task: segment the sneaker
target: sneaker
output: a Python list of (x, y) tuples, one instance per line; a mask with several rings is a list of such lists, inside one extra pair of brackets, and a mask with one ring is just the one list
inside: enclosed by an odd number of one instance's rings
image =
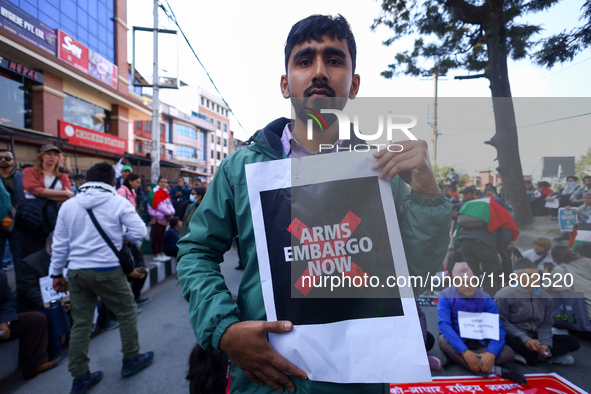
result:
[(89, 389), (97, 384), (103, 377), (103, 372), (99, 371), (92, 373), (89, 371), (84, 375), (80, 376), (73, 379), (71, 394), (86, 394)]
[(149, 366), (153, 360), (154, 354), (152, 351), (142, 354), (140, 354), (133, 359), (129, 360), (127, 359), (123, 359), (123, 364), (121, 372), (122, 377), (129, 377), (134, 375), (143, 369)]
[(135, 299), (137, 306), (144, 305), (150, 302), (151, 300), (151, 298), (147, 297), (149, 298), (139, 298)]
[(24, 381), (25, 380), (31, 379), (40, 374), (58, 366), (66, 356), (59, 356), (51, 361), (44, 363), (37, 367), (32, 370), (24, 371), (22, 373)]
[(526, 384), (527, 380), (525, 376), (521, 373), (510, 368), (502, 368), (501, 371), (502, 371), (501, 376), (502, 378), (510, 380), (516, 383), (522, 384)]
[(159, 256), (159, 261), (166, 261), (171, 260), (171, 257), (166, 255), (163, 253), (162, 252)]
[(158, 254), (153, 256), (153, 261), (155, 261), (159, 262), (164, 261), (163, 258), (164, 255), (162, 254)]
[(142, 312), (141, 308), (138, 307), (137, 310), (137, 315), (138, 315)]
[(527, 365), (527, 361), (526, 360), (521, 354), (515, 353), (514, 356), (514, 361), (521, 363), (525, 365)]
[(106, 331), (113, 330), (119, 327), (120, 323), (117, 321), (112, 320), (108, 320), (106, 323), (105, 322), (101, 328), (101, 331)]
[(241, 263), (243, 262), (239, 262), (239, 265), (234, 268), (237, 270), (245, 270), (245, 268), (243, 264)]
[(428, 356), (428, 360), (430, 369), (436, 371), (437, 371), (441, 370), (442, 366), (442, 364), (440, 360), (436, 357), (432, 356)]
[(548, 361), (551, 364), (567, 365), (571, 365), (574, 364), (575, 360), (573, 356), (569, 354), (565, 354), (565, 355), (554, 357), (549, 358)]

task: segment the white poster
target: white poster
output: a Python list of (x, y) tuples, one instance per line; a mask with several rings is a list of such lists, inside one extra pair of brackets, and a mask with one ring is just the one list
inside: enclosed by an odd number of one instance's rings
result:
[(557, 199), (555, 199), (551, 201), (546, 201), (545, 206), (547, 208), (559, 208), (560, 204), (560, 201)]
[(39, 283), (44, 304), (45, 308), (49, 307), (49, 303), (54, 300), (61, 300), (67, 298), (63, 301), (69, 300), (69, 292), (56, 292), (53, 288), (53, 279), (49, 276), (39, 278)]
[(499, 340), (499, 315), (487, 312), (477, 313), (472, 312), (458, 311), (458, 323), (460, 331), (460, 336), (463, 338), (479, 340), (488, 339)]
[(341, 383), (405, 383), (431, 381), (431, 376), (414, 298), (411, 287), (388, 287), (385, 275), (408, 278), (408, 270), (399, 229), (390, 182), (376, 178), (379, 172), (370, 168), (374, 160), (371, 153), (343, 152), (295, 159), (289, 159), (246, 165), (246, 173), (265, 309), (268, 321), (288, 320), (295, 324), (293, 330), (285, 334), (269, 334), (269, 340), (274, 349), (307, 374), (311, 380)]

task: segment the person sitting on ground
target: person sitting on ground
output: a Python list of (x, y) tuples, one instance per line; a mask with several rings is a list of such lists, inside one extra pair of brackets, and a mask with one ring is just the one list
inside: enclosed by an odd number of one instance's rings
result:
[(503, 199), (499, 197), (499, 196), (496, 190), (493, 186), (490, 186), (486, 188), (484, 192), (483, 197), (487, 197), (492, 198), (497, 202), (510, 213), (513, 218), (514, 216), (514, 210), (511, 204)]
[(140, 188), (141, 182), (141, 178), (138, 174), (134, 173), (130, 173), (125, 179), (122, 185), (117, 189), (117, 193), (128, 200), (132, 204), (134, 208), (137, 208), (137, 198), (136, 189)]
[(163, 247), (164, 253), (168, 256), (177, 258), (176, 257), (178, 253), (178, 248), (177, 243), (181, 236), (180, 234), (180, 230), (183, 224), (181, 220), (177, 217), (173, 217), (170, 221), (170, 227), (166, 232), (164, 236), (163, 243)]
[(506, 286), (497, 292), (495, 299), (506, 333), (505, 340), (515, 353), (515, 360), (530, 365), (536, 365), (542, 361), (556, 364), (569, 365), (574, 363), (574, 358), (570, 353), (579, 349), (580, 345), (576, 339), (569, 335), (552, 335), (553, 317), (552, 298), (547, 292), (533, 285), (540, 274), (533, 262), (526, 258), (522, 258), (515, 263), (514, 271), (518, 276), (519, 280), (516, 286)]
[[(435, 340), (433, 335), (429, 331), (428, 333), (427, 319), (425, 314), (417, 300), (415, 300), (416, 305), (418, 313), (420, 324), (427, 353), (433, 348)], [(441, 361), (436, 357), (428, 354), (428, 360), (430, 369), (437, 371), (441, 370), (442, 366)]]
[[(540, 272), (544, 271), (544, 268), (548, 268), (547, 263), (551, 263), (553, 267), (556, 266), (552, 257), (550, 253), (552, 246), (550, 239), (544, 237), (540, 237), (535, 239), (533, 243), (533, 248), (522, 252), (522, 257), (526, 258), (533, 262), (534, 264)], [(548, 271), (552, 271), (549, 268)]]
[(514, 360), (514, 354), (510, 347), (505, 344), (505, 331), (499, 317), (499, 328), (498, 339), (475, 340), (461, 337), (458, 316), (459, 312), (479, 313), (485, 312), (498, 315), (498, 310), (492, 298), (478, 287), (472, 285), (470, 279), (475, 276), (466, 262), (460, 262), (456, 264), (452, 273), (452, 278), (461, 277), (463, 284), (457, 287), (453, 285), (440, 293), (437, 311), (439, 321), (438, 325), (440, 334), (438, 341), (440, 348), (448, 358), (474, 372), (486, 376), (491, 373), (518, 383), (527, 383), (524, 375), (509, 368), (500, 366)]
[(535, 191), (534, 196), (531, 202), (532, 211), (534, 216), (544, 216), (550, 214), (550, 210), (545, 207), (546, 197), (552, 193), (549, 183), (544, 181), (539, 181), (536, 186), (537, 190)]
[[(586, 221), (591, 218), (591, 192), (587, 192), (583, 194), (583, 204), (571, 210), (578, 215), (578, 221)], [(571, 209), (571, 206), (566, 206), (566, 209)]]
[(513, 271), (513, 266), (515, 262), (523, 257), (519, 249), (516, 248), (514, 244), (515, 241), (512, 240), (507, 246), (500, 254), (501, 258), (501, 269), (507, 278)]
[(584, 194), (591, 191), (591, 175), (583, 176), (583, 185), (581, 186), (575, 191), (571, 194), (570, 199), (570, 205), (575, 206), (579, 205), (584, 203), (583, 198)]
[[(570, 201), (570, 197), (573, 193), (577, 191), (580, 186), (578, 182), (578, 177), (573, 175), (567, 176), (567, 181), (565, 187), (559, 191), (551, 193), (550, 195), (546, 197), (546, 201), (551, 202), (557, 199), (559, 200), (559, 207), (564, 207), (568, 205), (571, 205)], [(558, 219), (558, 208), (551, 208), (551, 211), (553, 220)]]
[[(558, 292), (573, 289), (575, 292), (580, 293), (584, 296), (587, 309), (587, 314), (591, 319), (591, 258), (587, 257), (591, 255), (591, 243), (584, 243), (577, 246), (576, 252), (565, 246), (556, 246), (552, 248), (552, 255), (558, 266), (551, 271), (553, 277), (561, 279), (551, 281), (551, 290)], [(567, 273), (572, 274), (572, 287), (567, 287), (564, 278)]]
[(525, 183), (525, 187), (529, 200), (530, 198), (530, 203), (535, 196), (536, 188), (534, 188), (531, 181), (530, 180), (526, 180)]
[(9, 286), (6, 274), (3, 270), (0, 270), (0, 343), (7, 342), (19, 339), (19, 365), (23, 372), (23, 379), (30, 379), (59, 365), (63, 358), (59, 356), (50, 362), (47, 352), (48, 337), (47, 320), (44, 314), (39, 312), (16, 313), (16, 299)]

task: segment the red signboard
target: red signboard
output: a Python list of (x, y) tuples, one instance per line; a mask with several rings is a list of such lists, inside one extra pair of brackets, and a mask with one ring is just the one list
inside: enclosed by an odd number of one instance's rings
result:
[(91, 50), (61, 30), (58, 30), (58, 57), (62, 60), (83, 72), (90, 75), (104, 83), (116, 89), (118, 85), (118, 69), (119, 68), (97, 53)]
[(544, 374), (526, 375), (527, 380), (527, 384), (519, 384), (495, 376), (491, 378), (453, 377), (437, 377), (431, 382), (425, 383), (403, 384), (390, 384), (390, 394), (494, 394), (585, 394), (586, 392), (555, 373), (550, 374)]
[(66, 138), (69, 144), (117, 154), (123, 155), (126, 150), (127, 141), (121, 138), (89, 129), (65, 122), (59, 120), (59, 134), (61, 138)]
[(84, 73), (88, 73), (89, 65), (89, 49), (67, 34), (60, 30), (58, 30), (58, 57), (62, 60), (77, 68)]

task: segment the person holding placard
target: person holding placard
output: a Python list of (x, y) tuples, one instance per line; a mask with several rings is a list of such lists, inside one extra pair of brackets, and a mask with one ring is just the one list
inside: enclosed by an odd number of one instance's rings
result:
[(505, 341), (516, 353), (515, 360), (530, 365), (536, 365), (543, 361), (556, 364), (569, 365), (574, 363), (574, 359), (570, 353), (579, 349), (580, 345), (576, 339), (569, 335), (552, 335), (553, 319), (552, 297), (545, 291), (534, 285), (539, 277), (539, 272), (533, 262), (526, 258), (522, 258), (515, 263), (514, 270), (518, 277), (517, 283), (512, 283), (497, 292), (495, 299), (506, 334)]
[[(191, 220), (188, 234), (179, 241), (178, 277), (189, 305), (189, 316), (199, 344), (205, 349), (218, 348), (224, 350), (230, 358), (231, 392), (266, 393), (287, 390), (303, 393), (382, 393), (389, 388), (385, 383), (339, 384), (309, 380), (306, 373), (275, 351), (267, 340), (267, 333), (283, 334), (291, 331), (294, 325), (286, 320), (267, 322), (260, 278), (253, 222), (246, 179), (245, 165), (290, 158), (300, 158), (320, 153), (331, 154), (335, 149), (319, 150), (325, 143), (344, 148), (364, 143), (353, 134), (350, 140), (339, 140), (338, 121), (325, 130), (313, 126), (312, 138), (307, 138), (307, 123), (297, 115), (294, 120), (280, 117), (253, 135), (248, 146), (232, 154), (222, 162), (199, 208)], [(435, 271), (444, 259), (449, 241), (451, 204), (438, 187), (430, 161), (426, 142), (407, 140), (400, 142), (405, 153), (400, 154), (384, 149), (375, 153), (369, 165), (380, 178), (389, 180), (397, 211), (402, 241), (411, 274), (424, 276)], [(281, 93), (285, 99), (307, 99), (311, 101), (319, 99), (345, 101), (356, 98), (360, 84), (360, 76), (355, 74), (356, 44), (348, 22), (341, 16), (313, 15), (296, 23), (290, 31), (285, 48), (286, 75), (281, 76)], [(245, 267), (237, 301), (233, 300), (221, 274), (219, 265), (236, 235), (240, 236), (241, 257)]]
[[(438, 325), (440, 333), (438, 341), (440, 348), (448, 358), (475, 373), (486, 376), (491, 373), (513, 381), (517, 383), (526, 383), (527, 381), (524, 375), (510, 368), (500, 367), (503, 364), (514, 360), (514, 352), (504, 343), (505, 332), (498, 316), (498, 310), (492, 298), (481, 289), (471, 284), (470, 279), (476, 278), (466, 262), (457, 262), (451, 274), (455, 278), (462, 278), (462, 285), (457, 287), (453, 285), (440, 293), (437, 311), (439, 321)], [(473, 315), (478, 314), (478, 319), (482, 313), (494, 316), (486, 316), (493, 319), (490, 332), (483, 335), (475, 335), (464, 329), (465, 324), (471, 327), (472, 323), (464, 323)]]

